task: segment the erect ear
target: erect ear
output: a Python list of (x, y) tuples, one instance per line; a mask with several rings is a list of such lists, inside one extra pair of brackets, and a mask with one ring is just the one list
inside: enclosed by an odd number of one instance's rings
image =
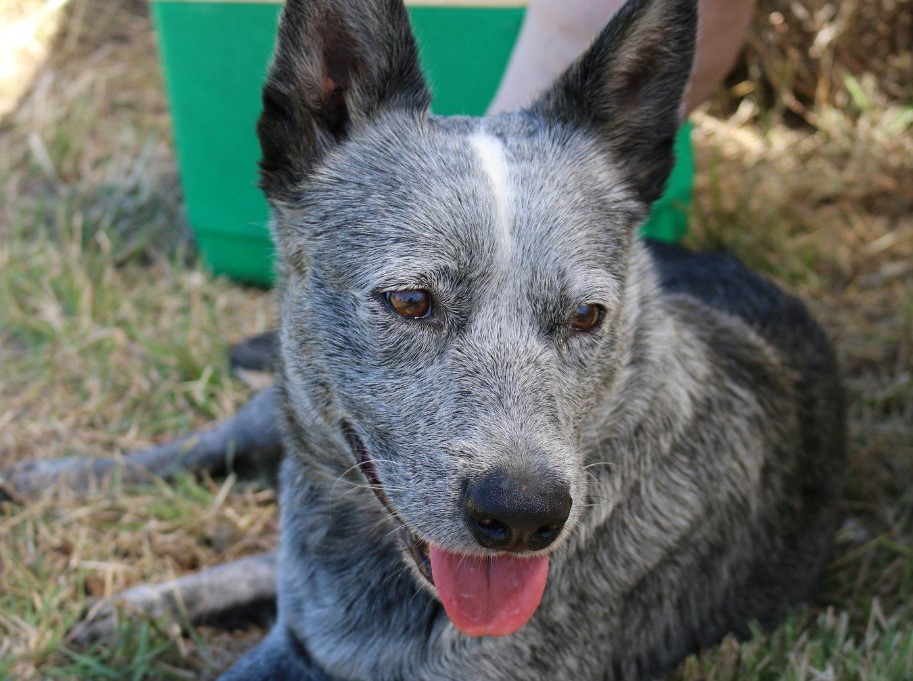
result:
[(606, 147), (641, 199), (650, 204), (661, 195), (673, 163), (673, 141), (682, 117), (682, 97), (692, 68), (697, 20), (696, 0), (627, 0), (592, 45), (530, 109), (538, 115), (589, 129)]
[(263, 110), (257, 127), (262, 151), (261, 186), (270, 199), (279, 200), (289, 196), (326, 152), (346, 137), (352, 127), (370, 120), (380, 111), (389, 109), (424, 110), (430, 105), (430, 95), (420, 70), (417, 51), (403, 0), (287, 0), (280, 21), (276, 50), (263, 93)]

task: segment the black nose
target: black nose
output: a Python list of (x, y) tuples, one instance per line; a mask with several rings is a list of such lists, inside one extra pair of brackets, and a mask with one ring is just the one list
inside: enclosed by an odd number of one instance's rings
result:
[(500, 470), (468, 485), (465, 497), (465, 506), (471, 531), (479, 543), (487, 548), (517, 552), (539, 550), (549, 546), (559, 535), (570, 513), (572, 502), (568, 484), (553, 477), (509, 474)]

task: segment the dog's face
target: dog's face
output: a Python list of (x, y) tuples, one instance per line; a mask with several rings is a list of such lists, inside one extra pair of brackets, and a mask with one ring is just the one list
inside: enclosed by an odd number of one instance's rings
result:
[(579, 432), (598, 396), (611, 383), (618, 317), (625, 292), (627, 253), (632, 235), (667, 178), (682, 89), (690, 69), (694, 14), (692, 2), (655, 0), (630, 2), (581, 61), (527, 112), (480, 120), (431, 118), (407, 18), (399, 0), (287, 2), (276, 57), (265, 92), (259, 131), (264, 153), (263, 186), (271, 202), (287, 275), (282, 319), (285, 382), (292, 399), (321, 405), (325, 427), (337, 430), (348, 455), (339, 470), (357, 464), (387, 510), (404, 525), (404, 548), (419, 579), (434, 585), (455, 624), (468, 634), (508, 634), (530, 618), (544, 587), (548, 553), (574, 525), (587, 491)]

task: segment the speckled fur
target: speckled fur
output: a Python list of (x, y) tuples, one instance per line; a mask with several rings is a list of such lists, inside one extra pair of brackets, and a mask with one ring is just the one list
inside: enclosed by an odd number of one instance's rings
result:
[[(281, 295), (281, 382), (288, 456), (283, 467), (279, 615), (272, 633), (223, 677), (226, 681), (347, 679), (405, 681), (649, 679), (731, 631), (744, 634), (752, 619), (771, 626), (808, 595), (829, 551), (843, 459), (843, 406), (833, 355), (823, 334), (799, 303), (724, 254), (696, 254), (633, 237), (666, 180), (694, 43), (695, 9), (691, 0), (631, 0), (583, 58), (527, 111), (483, 119), (432, 117), (404, 9), (398, 0), (287, 0), (259, 129), (263, 152), (263, 186), (271, 203), (285, 277)], [(553, 546), (545, 597), (529, 624), (504, 638), (469, 638), (457, 632), (401, 545), (402, 526), (450, 550), (484, 554), (466, 527), (460, 500), (465, 480), (497, 465), (526, 467), (569, 481), (573, 502), (570, 520)], [(382, 293), (407, 287), (431, 290), (437, 305), (431, 320), (406, 321), (387, 310)], [(394, 519), (368, 486), (343, 431), (351, 426), (371, 453)], [(566, 321), (581, 301), (602, 303), (607, 313), (592, 333), (570, 333)], [(498, 152), (485, 159), (479, 151), (479, 134)], [(489, 166), (503, 159), (495, 184)]]

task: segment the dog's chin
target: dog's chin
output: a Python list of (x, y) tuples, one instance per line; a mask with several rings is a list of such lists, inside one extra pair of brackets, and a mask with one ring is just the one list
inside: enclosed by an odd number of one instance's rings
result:
[(400, 524), (400, 530), (398, 534), (402, 548), (411, 561), (415, 573), (423, 585), (430, 587), (434, 587), (428, 542), (416, 535), (403, 521), (393, 508), (385, 492), (373, 460), (365, 444), (349, 424), (343, 423), (343, 430), (355, 457), (357, 466), (365, 478), (369, 486), (390, 516)]

